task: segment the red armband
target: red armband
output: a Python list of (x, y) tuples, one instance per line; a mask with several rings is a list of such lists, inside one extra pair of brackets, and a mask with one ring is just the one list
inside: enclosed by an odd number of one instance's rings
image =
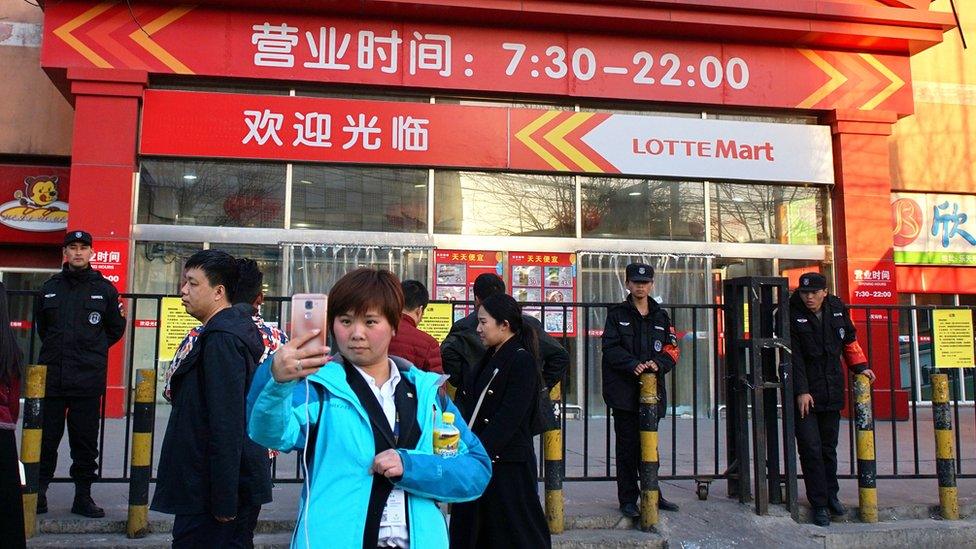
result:
[(857, 341), (852, 342), (852, 343), (845, 345), (843, 353), (844, 353), (844, 358), (848, 366), (852, 366), (867, 363), (867, 359), (861, 347)]
[(665, 345), (661, 351), (671, 357), (673, 361), (677, 364), (679, 360), (680, 356), (680, 350), (678, 346), (673, 344)]

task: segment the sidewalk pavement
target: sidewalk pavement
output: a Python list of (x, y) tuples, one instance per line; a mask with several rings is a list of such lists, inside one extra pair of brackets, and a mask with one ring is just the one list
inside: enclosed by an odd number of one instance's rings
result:
[[(783, 506), (771, 505), (769, 516), (757, 516), (751, 506), (726, 497), (727, 487), (723, 481), (713, 482), (707, 501), (697, 499), (692, 481), (662, 482), (662, 490), (666, 497), (682, 506), (678, 513), (660, 513), (661, 520), (656, 532), (640, 533), (632, 520), (621, 517), (617, 510), (615, 484), (611, 482), (589, 482), (567, 483), (565, 490), (566, 533), (553, 536), (554, 546), (561, 548), (674, 547), (694, 548), (759, 547), (818, 548), (827, 547), (910, 547), (931, 546), (976, 547), (976, 480), (968, 479), (959, 484), (960, 502), (964, 520), (950, 522), (938, 519), (936, 481), (901, 481), (882, 483), (879, 495), (881, 523), (871, 525), (856, 522), (856, 487), (853, 482), (842, 482), (842, 497), (851, 509), (849, 517), (826, 528), (809, 525), (804, 505), (800, 523), (794, 522)], [(84, 547), (88, 548), (131, 547), (168, 547), (172, 517), (151, 512), (149, 516), (152, 534), (138, 541), (125, 538), (127, 484), (98, 484), (94, 490), (96, 501), (107, 509), (105, 519), (87, 519), (69, 513), (73, 490), (71, 484), (54, 484), (49, 491), (49, 513), (41, 516), (39, 535), (29, 542), (29, 547)], [(296, 484), (278, 484), (274, 491), (275, 501), (262, 509), (256, 541), (258, 547), (287, 547), (297, 512), (297, 500), (302, 486)]]

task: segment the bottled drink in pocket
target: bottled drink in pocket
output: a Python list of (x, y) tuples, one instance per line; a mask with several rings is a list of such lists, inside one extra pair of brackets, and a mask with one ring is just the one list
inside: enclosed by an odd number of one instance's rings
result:
[(453, 413), (445, 411), (442, 415), (442, 421), (434, 428), (434, 453), (443, 457), (453, 457), (457, 455), (459, 447), (460, 431), (454, 424), (455, 417)]

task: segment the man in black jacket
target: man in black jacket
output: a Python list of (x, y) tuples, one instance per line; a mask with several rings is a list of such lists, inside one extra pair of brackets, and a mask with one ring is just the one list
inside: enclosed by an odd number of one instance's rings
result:
[(875, 378), (856, 339), (855, 329), (846, 307), (838, 297), (827, 292), (826, 278), (819, 273), (809, 272), (800, 276), (798, 289), (790, 297), (790, 330), (794, 379), (793, 383), (797, 409), (795, 430), (807, 497), (814, 510), (814, 523), (820, 526), (830, 526), (829, 514), (844, 515), (847, 510), (837, 497), (838, 492), (836, 447), (838, 442), (840, 413), (845, 401), (845, 376), (841, 364), (842, 355), (853, 373), (866, 375), (871, 383)]
[(75, 495), (71, 512), (92, 518), (104, 517), (104, 510), (97, 506), (91, 498), (91, 484), (97, 478), (98, 438), (101, 399), (105, 393), (108, 349), (123, 336), (125, 325), (117, 289), (98, 272), (91, 268), (92, 236), (84, 231), (68, 231), (64, 240), (64, 263), (61, 271), (46, 281), (42, 288), (37, 326), (41, 342), (39, 363), (47, 366), (46, 391), (39, 475), (38, 513), (47, 513), (46, 491), (56, 469), (59, 445), (67, 422), (72, 463), (70, 475), (75, 484)]
[(159, 460), (158, 479), (152, 505), (153, 510), (174, 515), (173, 547), (250, 547), (261, 504), (271, 501), (270, 463), (267, 451), (249, 439), (246, 430), (246, 396), (253, 373), (264, 350), (260, 333), (251, 318), (252, 308), (248, 302), (231, 306), (238, 279), (238, 267), (233, 257), (219, 250), (205, 250), (191, 256), (185, 266), (185, 283), (180, 290), (186, 311), (205, 326), (198, 340), (170, 380), (172, 407)]
[[(451, 376), (450, 383), (456, 387), (462, 387), (462, 381), (473, 373), (487, 350), (477, 333), (478, 320), (476, 311), (454, 323), (448, 335), (441, 344), (441, 354), (444, 372)], [(550, 389), (563, 379), (569, 364), (569, 355), (565, 348), (544, 330), (539, 320), (529, 315), (523, 315), (523, 321), (535, 330), (539, 338), (539, 357), (542, 363), (542, 376), (547, 388)], [(483, 273), (476, 278), (473, 288), (476, 310), (482, 301), (495, 294), (506, 292), (505, 282), (497, 274)]]
[[(646, 371), (655, 372), (658, 380), (658, 418), (664, 418), (667, 407), (666, 386), (664, 376), (674, 368), (680, 356), (676, 335), (668, 313), (650, 295), (653, 288), (654, 269), (649, 265), (634, 263), (626, 266), (626, 284), (629, 294), (625, 301), (609, 309), (602, 338), (602, 353), (603, 396), (608, 407), (612, 409), (614, 420), (618, 498), (621, 511), (625, 516), (636, 518), (640, 513), (637, 503), (640, 492), (638, 485), (640, 448), (639, 427), (639, 376)], [(667, 500), (660, 493), (658, 509), (677, 512), (679, 506)]]

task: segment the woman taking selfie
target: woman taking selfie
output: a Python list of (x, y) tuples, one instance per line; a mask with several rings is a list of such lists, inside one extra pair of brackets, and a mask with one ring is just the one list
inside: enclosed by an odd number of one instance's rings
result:
[(434, 454), (434, 432), (445, 412), (458, 412), (451, 402), (438, 394), (442, 376), (417, 369), (408, 362), (387, 353), (403, 308), (402, 286), (391, 272), (362, 268), (347, 274), (334, 285), (328, 297), (327, 326), (339, 353), (328, 357), (329, 348), (311, 342), (321, 331), (295, 336), (259, 367), (252, 386), (249, 434), (256, 443), (282, 451), (306, 449), (302, 461), (308, 471), (292, 548), (381, 547), (448, 548), (448, 535), (445, 519), (434, 501), (456, 502), (474, 499), (482, 493), (491, 473), (491, 464), (480, 442), (458, 417), (454, 422), (460, 433), (458, 448), (451, 456)]
[(452, 506), (451, 519), (451, 548), (497, 547), (542, 548), (551, 546), (550, 533), (537, 493), (536, 459), (533, 447), (532, 424), (542, 383), (537, 361), (537, 335), (528, 325), (524, 325), (521, 309), (513, 297), (497, 293), (485, 299), (478, 310), (478, 333), (488, 350), (471, 380), (458, 389), (457, 403), (465, 419), (482, 442), (492, 461), (493, 474), (484, 494), (476, 501)]
[(19, 403), (21, 380), (21, 354), (9, 322), (7, 295), (5, 286), (0, 282), (0, 510), (0, 539), (4, 547), (17, 548), (25, 547), (25, 539), (22, 494), (15, 431), (19, 414)]

